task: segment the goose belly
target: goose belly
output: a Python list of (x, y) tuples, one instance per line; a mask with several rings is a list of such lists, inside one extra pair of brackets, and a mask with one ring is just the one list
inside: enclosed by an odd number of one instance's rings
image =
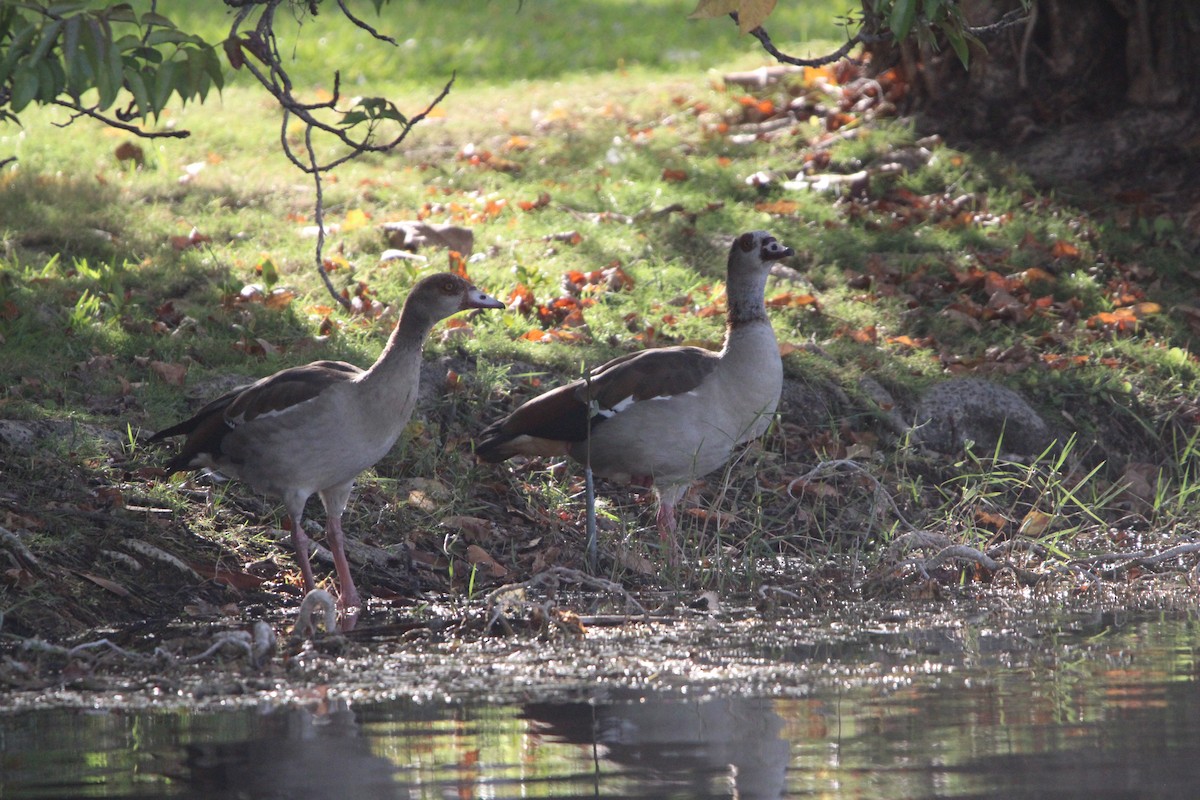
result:
[(337, 403), (322, 403), (302, 415), (285, 413), (257, 418), (241, 425), (226, 437), (226, 465), (220, 471), (240, 479), (263, 492), (280, 495), (288, 491), (304, 490), (310, 493), (347, 483), (380, 460), (393, 446), (403, 426), (389, 426), (385, 429), (359, 430), (353, 421), (362, 417), (342, 414)]
[(643, 400), (599, 424), (590, 440), (573, 445), (570, 453), (577, 462), (590, 463), (595, 474), (617, 480), (647, 477), (662, 485), (688, 482), (724, 466), (737, 444), (760, 435), (768, 427), (777, 401), (766, 402), (761, 409), (733, 414), (709, 392), (692, 392), (668, 398)]

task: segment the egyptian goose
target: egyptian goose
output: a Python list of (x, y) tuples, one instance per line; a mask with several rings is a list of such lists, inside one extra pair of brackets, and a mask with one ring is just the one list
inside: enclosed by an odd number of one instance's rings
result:
[(307, 593), (315, 586), (309, 559), (309, 540), (302, 527), (303, 510), (310, 495), (318, 493), (327, 512), (327, 540), (334, 562), (343, 610), (360, 605), (345, 553), (341, 520), (355, 477), (382, 458), (389, 451), (409, 421), (417, 397), (422, 347), (436, 322), (466, 309), (504, 308), (503, 304), (454, 274), (442, 273), (424, 278), (411, 290), (388, 342), (377, 361), (365, 371), (349, 363), (325, 360), (283, 370), (214, 400), (192, 417), (150, 436), (151, 442), (186, 434), (180, 452), (166, 463), (167, 471), (206, 468), (243, 481), (258, 490), (281, 498), (290, 517), (292, 543)]
[(656, 523), (664, 544), (676, 528), (674, 507), (692, 481), (726, 464), (736, 446), (765, 432), (777, 406), (782, 386), (782, 365), (777, 342), (765, 310), (764, 291), (771, 263), (795, 254), (765, 231), (754, 231), (739, 236), (732, 245), (727, 265), (727, 333), (720, 353), (688, 345), (653, 349), (622, 356), (594, 369), (587, 376), (528, 401), (482, 432), (475, 451), (483, 461), (497, 463), (514, 456), (568, 456), (590, 466), (596, 476), (654, 486), (658, 501)]

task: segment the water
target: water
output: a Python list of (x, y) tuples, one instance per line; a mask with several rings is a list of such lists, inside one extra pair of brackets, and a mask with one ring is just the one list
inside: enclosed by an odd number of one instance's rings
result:
[(1200, 625), (1192, 619), (1159, 616), (1134, 621), (1101, 615), (1067, 620), (1049, 632), (994, 631), (981, 626), (899, 633), (881, 629), (856, 633), (853, 646), (781, 648), (773, 642), (748, 655), (796, 667), (792, 678), (766, 692), (757, 683), (748, 697), (733, 683), (610, 686), (495, 701), (461, 697), (348, 704), (334, 692), (282, 705), (268, 701), (231, 710), (143, 711), (29, 710), (0, 715), (0, 798), (146, 797), (321, 798), (740, 798), (823, 797), (850, 798), (1139, 798), (1200, 796)]

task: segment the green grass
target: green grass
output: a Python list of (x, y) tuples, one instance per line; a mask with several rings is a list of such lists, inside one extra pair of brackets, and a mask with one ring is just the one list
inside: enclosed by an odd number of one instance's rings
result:
[[(618, 0), (522, 0), (448, 0), (392, 0), (378, 17), (366, 2), (350, 3), (350, 7), (377, 30), (396, 39), (399, 47), (380, 46), (329, 9), (297, 26), (281, 15), (277, 31), (282, 39), (280, 51), (295, 59), (288, 65), (299, 85), (332, 87), (331, 65), (340, 69), (343, 84), (350, 92), (373, 90), (377, 84), (427, 88), (430, 82), (457, 74), (463, 88), (498, 86), (526, 81), (568, 80), (574, 76), (616, 71), (699, 72), (753, 55), (749, 37), (739, 37), (733, 23), (687, 20), (695, 5), (691, 0), (651, 0), (634, 4)], [(825, 0), (813, 3), (780, 4), (769, 26), (778, 45), (800, 47), (807, 42), (845, 39), (835, 19), (853, 7), (854, 3)], [(170, 12), (177, 23), (214, 41), (228, 35), (229, 19), (189, 3)]]
[[(396, 305), (419, 275), (449, 264), (444, 251), (427, 251), (428, 267), (378, 262), (387, 244), (376, 223), (419, 217), (470, 227), (477, 238), (471, 278), (502, 298), (521, 282), (543, 303), (559, 296), (564, 273), (621, 265), (634, 286), (595, 295), (578, 342), (530, 342), (538, 321), (509, 312), (472, 317), (473, 335), (441, 341), (439, 328), (427, 349), (462, 378), (419, 412), (408, 440), (365, 477), (346, 517), (347, 531), (441, 555), (446, 515), (476, 515), (498, 526), (488, 550), (518, 573), (554, 547), (567, 564), (582, 551), (582, 484), (577, 472), (480, 467), (470, 455), (470, 436), (520, 399), (619, 353), (653, 344), (721, 341), (722, 318), (698, 313), (719, 298), (726, 237), (764, 227), (797, 249), (801, 282), (774, 281), (767, 296), (814, 294), (818, 303), (771, 310), (780, 341), (803, 347), (785, 358), (787, 373), (828, 400), (827, 412), (784, 404), (780, 425), (728, 472), (711, 475), (692, 494), (697, 513), (682, 515), (688, 558), (667, 583), (748, 590), (775, 555), (871, 559), (902, 527), (878, 492), (888, 492), (911, 523), (979, 543), (981, 510), (1003, 517), (1012, 536), (1031, 509), (1055, 517), (1042, 536), (1057, 551), (1102, 545), (1105, 526), (1170, 530), (1195, 523), (1197, 342), (1179, 298), (1192, 297), (1188, 235), (1180, 219), (1106, 199), (1040, 193), (997, 157), (936, 146), (932, 162), (903, 174), (874, 176), (865, 197), (783, 188), (814, 152), (822, 120), (785, 135), (738, 144), (724, 128), (746, 122), (741, 90), (719, 85), (722, 71), (765, 63), (731, 24), (686, 22), (690, 3), (394, 3), (379, 25), (417, 43), (395, 52), (328, 18), (304, 28), (295, 46), (297, 76), (316, 88), (341, 64), (345, 89), (384, 94), (417, 111), (453, 69), (460, 77), (446, 103), (397, 151), (348, 163), (325, 183), (327, 222), (339, 223), (367, 214), (368, 224), (332, 235), (326, 251), (345, 265), (332, 274), (337, 286)], [(83, 121), (61, 131), (55, 111), (23, 112), (22, 127), (0, 127), (0, 155), (19, 157), (0, 179), (0, 418), (69, 420), (121, 432), (154, 430), (194, 409), (223, 376), (254, 377), (320, 357), (371, 363), (384, 344), (390, 323), (335, 311), (313, 267), (313, 185), (278, 154), (279, 112), (240, 76), (213, 103), (172, 110), (158, 123), (192, 130), (189, 139), (141, 141), (143, 168), (116, 161), (115, 148), (132, 138)], [(987, 375), (1021, 389), (1042, 412), (1079, 432), (1070, 449), (1017, 465), (995, 453), (955, 459), (919, 453), (890, 438), (859, 380), (869, 375), (905, 405), (934, 382), (958, 373)], [(219, 501), (220, 524), (163, 480), (137, 472), (162, 454), (91, 444), (10, 460), (6, 504), (27, 510), (85, 504), (96, 487), (115, 487), (133, 504), (166, 507), (176, 516), (166, 533), (186, 530), (243, 558), (271, 545), (220, 536), (222, 530), (275, 522)], [(662, 563), (647, 502), (608, 490), (600, 510), (610, 576), (650, 584), (635, 556)], [(828, 173), (879, 166), (916, 143), (907, 122), (881, 119), (829, 149)], [(778, 43), (837, 34), (828, 24), (837, 5), (793, 3), (771, 20)], [(995, 311), (973, 269), (1011, 277), (1023, 304), (1048, 296), (1052, 306), (1024, 317)], [(296, 297), (278, 307), (236, 299), (268, 258)], [(1088, 320), (1129, 304), (1132, 291), (1161, 306), (1134, 326), (1107, 329)], [(827, 474), (803, 492), (791, 484), (820, 461), (855, 458), (875, 480)], [(827, 106), (838, 100), (798, 78), (755, 94), (781, 105), (806, 96)], [(1129, 499), (1121, 481), (1132, 463), (1161, 471), (1151, 497)], [(438, 573), (463, 595), (487, 588), (461, 559)], [(48, 540), (79, 529), (76, 517), (45, 513), (33, 527)], [(445, 487), (431, 506), (405, 500), (418, 478)], [(187, 368), (183, 387), (165, 381), (163, 366)], [(207, 13), (192, 20), (214, 36), (224, 23)], [(766, 187), (745, 180), (763, 169), (782, 177)], [(1046, 285), (1018, 278), (1027, 269), (1054, 275)], [(177, 247), (193, 229), (207, 239), (197, 247)], [(151, 539), (164, 532), (143, 519), (138, 530)], [(548, 205), (522, 211), (545, 193)]]

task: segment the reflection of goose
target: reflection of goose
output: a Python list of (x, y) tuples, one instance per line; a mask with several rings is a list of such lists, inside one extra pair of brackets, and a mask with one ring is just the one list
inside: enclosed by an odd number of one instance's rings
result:
[(372, 753), (370, 740), (361, 737), (355, 716), (344, 702), (334, 703), (327, 713), (316, 714), (305, 708), (283, 707), (273, 710), (255, 726), (254, 739), (188, 746), (186, 781), (197, 798), (226, 797), (291, 800), (322, 799), (347, 800), (395, 798), (406, 792), (403, 784), (397, 783), (395, 764)]
[[(769, 698), (724, 697), (686, 698), (666, 694), (619, 690), (608, 692), (591, 703), (547, 703), (526, 705), (525, 714), (543, 733), (570, 743), (599, 746), (602, 760), (630, 768), (673, 792), (686, 792), (695, 797), (713, 796), (717, 781), (733, 787), (741, 800), (775, 799), (784, 796), (789, 755), (788, 742), (780, 737), (784, 724)], [(727, 788), (719, 796), (729, 795)]]

